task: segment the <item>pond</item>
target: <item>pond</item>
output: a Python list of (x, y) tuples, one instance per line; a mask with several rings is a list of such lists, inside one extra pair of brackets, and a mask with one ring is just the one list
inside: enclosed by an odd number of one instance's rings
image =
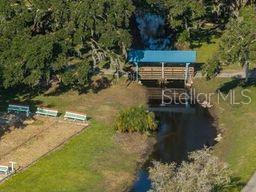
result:
[(173, 162), (179, 163), (187, 159), (188, 153), (196, 150), (204, 148), (204, 146), (213, 146), (215, 143), (214, 139), (217, 135), (213, 117), (209, 113), (206, 109), (201, 108), (201, 107), (197, 105), (193, 107), (195, 108), (194, 113), (184, 113), (162, 112), (155, 112), (156, 118), (159, 123), (159, 129), (157, 135), (157, 143), (154, 148), (153, 152), (147, 161), (144, 165), (139, 171), (137, 180), (130, 191), (133, 192), (145, 192), (149, 190), (151, 186), (151, 183), (148, 177), (148, 170), (151, 165), (152, 160), (155, 160), (168, 163)]
[[(179, 109), (181, 107), (176, 105), (172, 111), (177, 111), (175, 112), (169, 112), (163, 108), (162, 112), (157, 111), (155, 112), (156, 118), (159, 123), (159, 129), (156, 135), (157, 139), (157, 143), (154, 147), (153, 152), (142, 168), (138, 171), (137, 180), (132, 187), (130, 191), (133, 192), (144, 192), (150, 190), (151, 183), (148, 177), (148, 170), (153, 160), (170, 163), (171, 162), (175, 162), (179, 163), (187, 159), (188, 153), (200, 149), (204, 148), (204, 146), (211, 146), (215, 144), (215, 140), (218, 131), (214, 125), (214, 120), (207, 110), (202, 108), (198, 105), (194, 104), (194, 106), (190, 106), (194, 109), (194, 113), (188, 113)], [(166, 18), (156, 13), (145, 12), (142, 10), (138, 11), (133, 22), (133, 33), (134, 39), (133, 48), (136, 49), (165, 50), (169, 50), (173, 43), (171, 36), (165, 28)], [(163, 87), (160, 87), (158, 83), (147, 82), (143, 82), (143, 84), (146, 88), (158, 97), (160, 95), (155, 92), (161, 91), (160, 98), (161, 96)], [(164, 88), (184, 88), (184, 81), (176, 82), (169, 82)], [(149, 106), (161, 109), (160, 105), (161, 101), (153, 102), (149, 101)]]

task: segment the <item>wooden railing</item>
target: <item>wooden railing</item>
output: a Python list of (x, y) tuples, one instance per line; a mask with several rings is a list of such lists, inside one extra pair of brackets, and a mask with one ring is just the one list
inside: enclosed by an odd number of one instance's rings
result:
[[(162, 68), (160, 67), (140, 67), (139, 71), (140, 79), (143, 80), (184, 80), (185, 78), (186, 68), (184, 67), (164, 67), (164, 72), (162, 72)], [(188, 80), (191, 81), (194, 75), (194, 67), (189, 67), (188, 74)]]
[(185, 89), (174, 88), (170, 89), (171, 88), (166, 89), (156, 88), (147, 88), (147, 96), (149, 100), (157, 100), (162, 99), (162, 96), (168, 97), (173, 99), (178, 100), (180, 99), (185, 100), (187, 95), (187, 90)]

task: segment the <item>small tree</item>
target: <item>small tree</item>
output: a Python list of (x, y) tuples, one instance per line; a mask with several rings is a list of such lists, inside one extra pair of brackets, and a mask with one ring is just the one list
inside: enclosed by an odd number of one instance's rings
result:
[(147, 111), (145, 107), (144, 106), (140, 106), (138, 107), (134, 107), (127, 109), (121, 111), (116, 120), (115, 124), (115, 128), (120, 131), (123, 132), (142, 132), (140, 133), (154, 131), (157, 129), (157, 125), (155, 121), (155, 117), (153, 113)]
[(225, 163), (221, 162), (218, 158), (212, 155), (209, 149), (206, 149), (194, 152), (189, 155), (189, 159), (187, 162), (183, 162), (179, 167), (176, 163), (165, 164), (158, 162), (153, 162), (153, 167), (151, 167), (149, 171), (152, 182), (152, 188), (149, 192), (180, 192), (178, 191), (187, 192), (193, 192), (197, 191), (201, 192), (222, 191), (230, 182), (230, 171)]

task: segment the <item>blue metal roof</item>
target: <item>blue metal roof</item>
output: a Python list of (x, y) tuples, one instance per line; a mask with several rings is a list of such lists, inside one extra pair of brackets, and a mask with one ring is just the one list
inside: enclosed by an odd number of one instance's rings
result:
[(196, 51), (175, 51), (167, 50), (163, 51), (159, 50), (132, 50), (128, 52), (128, 60), (129, 62), (138, 63), (163, 63), (161, 62), (168, 63), (195, 63), (196, 61)]

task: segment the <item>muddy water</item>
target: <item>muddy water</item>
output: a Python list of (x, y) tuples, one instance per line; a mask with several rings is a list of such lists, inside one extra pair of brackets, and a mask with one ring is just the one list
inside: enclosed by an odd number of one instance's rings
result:
[(189, 152), (196, 150), (201, 149), (205, 146), (210, 146), (214, 145), (214, 138), (216, 138), (216, 130), (213, 119), (207, 111), (198, 106), (194, 106), (194, 113), (184, 113), (162, 112), (156, 112), (156, 117), (159, 122), (159, 130), (156, 136), (157, 138), (157, 144), (156, 144), (153, 152), (148, 160), (145, 164), (139, 171), (137, 180), (131, 190), (131, 192), (144, 192), (150, 190), (151, 183), (148, 177), (148, 169), (151, 165), (152, 160), (157, 160), (163, 162), (176, 162), (178, 163), (186, 159)]

